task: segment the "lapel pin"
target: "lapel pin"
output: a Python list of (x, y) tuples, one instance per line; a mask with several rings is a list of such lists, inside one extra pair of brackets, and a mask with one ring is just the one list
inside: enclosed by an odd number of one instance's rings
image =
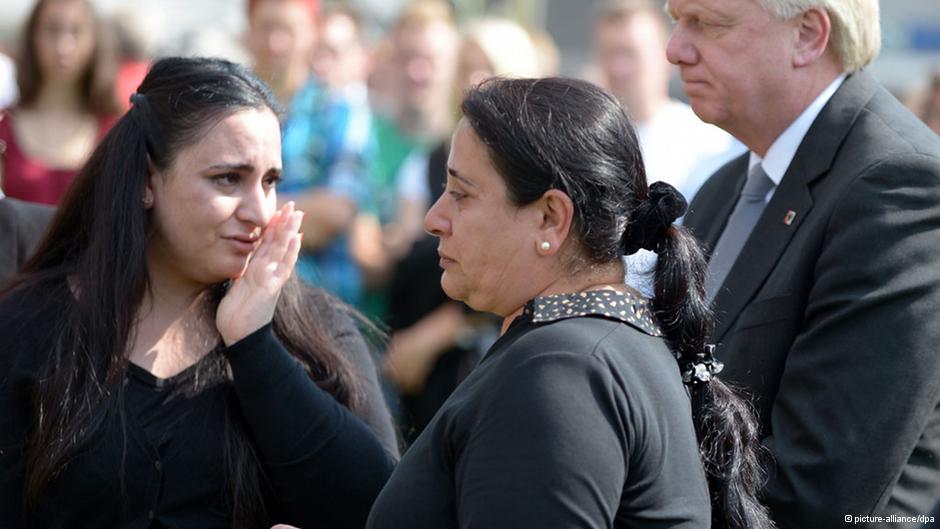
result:
[(792, 210), (788, 210), (785, 215), (783, 220), (784, 224), (788, 226), (791, 225), (796, 216), (796, 212)]

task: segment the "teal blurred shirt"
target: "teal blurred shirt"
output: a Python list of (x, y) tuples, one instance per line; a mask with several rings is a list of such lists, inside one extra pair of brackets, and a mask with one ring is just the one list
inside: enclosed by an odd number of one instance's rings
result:
[[(358, 86), (332, 93), (316, 79), (312, 78), (296, 95), (290, 105), (282, 136), (283, 179), (278, 189), (281, 194), (297, 194), (317, 189), (322, 189), (338, 197), (349, 200), (359, 209), (369, 202), (368, 166), (376, 151), (372, 128), (372, 118), (365, 87)], [(348, 234), (342, 234), (322, 248), (314, 252), (302, 252), (297, 264), (298, 274), (303, 280), (323, 288), (354, 306), (360, 305), (363, 290), (362, 275), (350, 252)]]

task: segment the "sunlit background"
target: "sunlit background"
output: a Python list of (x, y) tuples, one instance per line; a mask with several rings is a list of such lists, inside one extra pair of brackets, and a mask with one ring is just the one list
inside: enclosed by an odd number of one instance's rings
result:
[[(101, 13), (106, 16), (119, 12), (134, 13), (145, 25), (157, 55), (170, 55), (185, 49), (202, 49), (206, 54), (225, 55), (234, 59), (244, 59), (240, 44), (246, 21), (243, 0), (93, 0)], [(925, 84), (931, 71), (940, 67), (940, 5), (934, 0), (892, 0), (881, 3), (884, 46), (880, 59), (871, 67), (874, 74), (890, 89), (903, 97)], [(578, 76), (590, 70), (590, 33), (592, 10), (599, 0), (453, 0), (459, 18), (464, 20), (483, 13), (505, 15), (526, 25), (546, 29), (560, 48), (563, 74)], [(3, 0), (0, 4), (0, 44), (6, 51), (15, 51), (19, 27), (33, 3), (29, 0)], [(376, 38), (392, 21), (406, 0), (349, 0), (349, 4), (365, 15)]]

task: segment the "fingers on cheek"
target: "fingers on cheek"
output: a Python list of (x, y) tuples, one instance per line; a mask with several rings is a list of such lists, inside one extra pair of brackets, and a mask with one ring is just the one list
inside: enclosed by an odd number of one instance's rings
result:
[(277, 211), (272, 217), (269, 221), (268, 224), (264, 227), (263, 234), (266, 234), (275, 229), (277, 225), (279, 220), (282, 216), (281, 211)]
[(295, 265), (299, 255), (299, 251), (301, 247), (302, 234), (296, 234), (290, 239), (284, 261), (285, 267), (289, 274), (289, 272)]

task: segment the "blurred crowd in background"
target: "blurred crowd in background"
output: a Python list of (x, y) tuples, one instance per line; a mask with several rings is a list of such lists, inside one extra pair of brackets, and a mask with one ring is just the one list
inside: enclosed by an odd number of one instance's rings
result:
[[(284, 179), (279, 189), (280, 201), (294, 200), (305, 213), (303, 254), (297, 266), (300, 276), (361, 310), (389, 334), (375, 354), (387, 384), (388, 397), (406, 441), (413, 439), (498, 335), (497, 321), (447, 299), (439, 285), (437, 241), (422, 231), (423, 215), (444, 190), (449, 144), (462, 92), (492, 76), (540, 77), (560, 74), (562, 54), (549, 32), (507, 8), (489, 10), (469, 2), (415, 0), (384, 16), (343, 3), (312, 0), (259, 0), (225, 3), (227, 9), (245, 10), (245, 31), (222, 38), (210, 31), (168, 43), (162, 36), (175, 14), (165, 13), (163, 25), (152, 23), (143, 11), (116, 8), (104, 18), (88, 0), (39, 0), (19, 30), (19, 40), (0, 50), (0, 186), (7, 197), (54, 207), (97, 142), (130, 104), (130, 97), (155, 57), (169, 54), (222, 56), (248, 63), (268, 83), (283, 107), (282, 132)], [(659, 1), (623, 0), (591, 4), (591, 25), (580, 29), (592, 35), (593, 59), (576, 68), (578, 74), (607, 88), (622, 104), (637, 127), (649, 178), (670, 182), (690, 200), (708, 175), (745, 148), (724, 132), (700, 121), (684, 103), (669, 96), (674, 72), (663, 55), (670, 24)], [(935, 73), (918, 72), (901, 98), (934, 130), (940, 133), (940, 65)]]

